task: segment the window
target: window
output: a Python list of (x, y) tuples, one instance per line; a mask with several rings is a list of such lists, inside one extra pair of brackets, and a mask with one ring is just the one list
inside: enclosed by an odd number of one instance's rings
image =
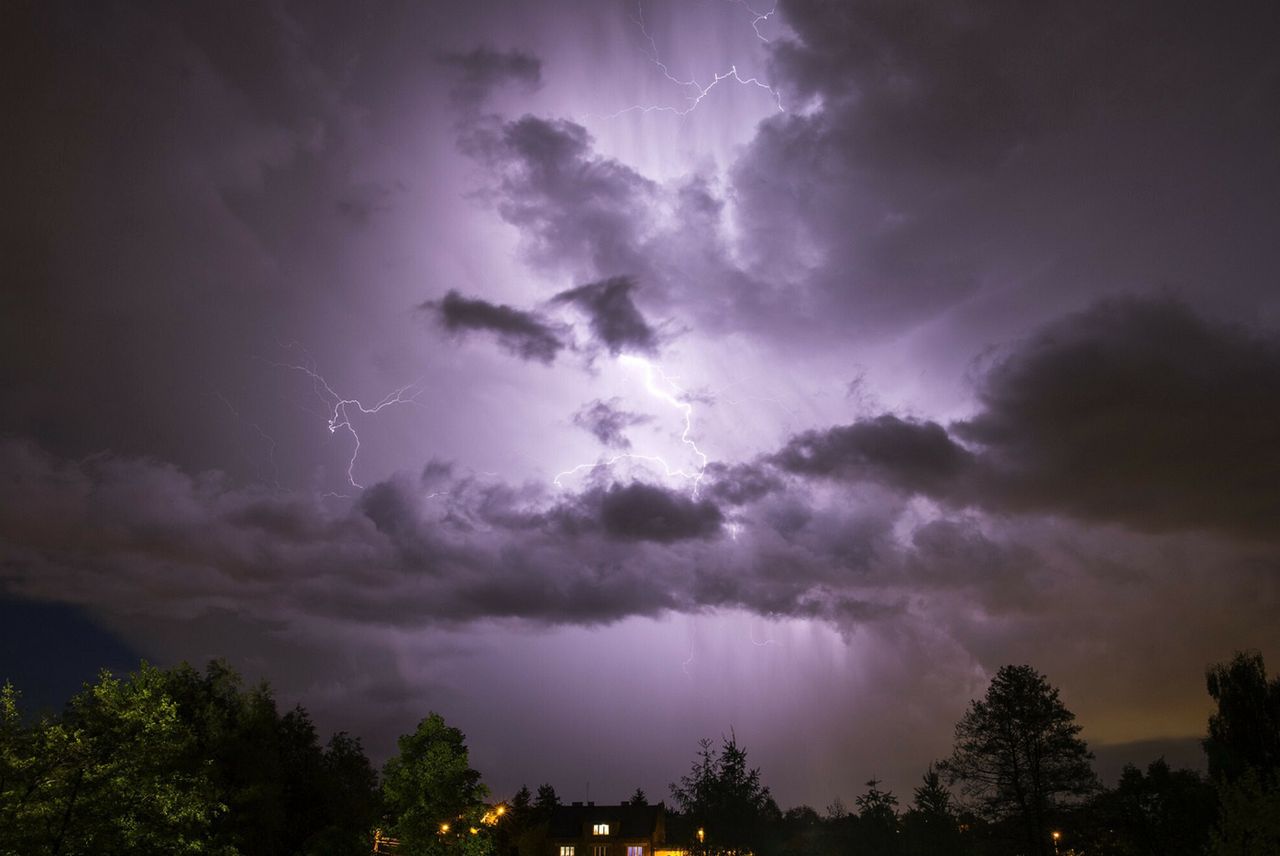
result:
[(575, 856), (575, 848), (571, 845), (561, 845), (559, 848), (559, 856)]
[(607, 852), (607, 845), (594, 845), (593, 848), (593, 856), (606, 856)]
[(593, 835), (609, 835), (609, 824), (604, 823), (602, 824), (593, 824)]
[(627, 846), (627, 856), (643, 856), (643, 846)]

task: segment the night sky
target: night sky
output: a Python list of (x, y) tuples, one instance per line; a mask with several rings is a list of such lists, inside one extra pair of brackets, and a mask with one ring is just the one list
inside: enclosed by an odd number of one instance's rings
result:
[(690, 766), (699, 738), (735, 732), (782, 805), (846, 803), (875, 775), (905, 798), (928, 762), (950, 753), (953, 725), (1001, 664), (1030, 662), (1060, 688), (1109, 779), (1122, 761), (1196, 763), (1208, 711), (1203, 668), (1248, 647), (1280, 660), (1280, 4), (782, 0), (775, 11), (731, 0), (345, 3), (6, 3), (1, 19), (4, 286), (0, 298), (0, 670), (42, 703), (105, 666), (227, 657), (249, 678), (270, 680), (283, 706), (302, 701), (323, 729), (357, 732), (377, 761), (431, 709), (467, 732), (474, 764), (499, 796), (550, 780), (564, 799), (623, 800), (638, 785), (656, 799)]

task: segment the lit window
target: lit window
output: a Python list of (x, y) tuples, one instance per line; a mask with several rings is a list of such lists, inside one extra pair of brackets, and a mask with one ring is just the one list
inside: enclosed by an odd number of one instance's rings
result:
[(606, 824), (593, 824), (593, 835), (609, 835), (609, 824), (605, 823)]
[(643, 856), (643, 846), (627, 846), (627, 856)]
[(559, 848), (559, 856), (575, 856), (575, 848), (571, 845), (561, 845)]
[(607, 845), (594, 845), (593, 848), (593, 856), (606, 856), (607, 852)]

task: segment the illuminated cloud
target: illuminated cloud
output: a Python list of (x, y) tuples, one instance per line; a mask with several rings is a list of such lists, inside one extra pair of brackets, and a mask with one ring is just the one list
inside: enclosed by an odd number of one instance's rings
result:
[[(27, 87), (6, 114), (5, 286), (0, 310), (0, 597), (71, 602), (156, 662), (225, 655), (384, 751), (428, 709), (455, 710), (498, 794), (528, 781), (581, 782), (582, 760), (564, 747), (617, 747), (593, 794), (662, 788), (700, 737), (736, 724), (782, 801), (826, 804), (881, 773), (901, 795), (949, 744), (955, 719), (996, 666), (1033, 661), (1075, 698), (1092, 744), (1203, 732), (1201, 668), (1240, 647), (1277, 647), (1276, 567), (1280, 189), (1274, 3), (1032, 5), (995, 14), (986, 4), (783, 1), (766, 22), (739, 3), (664, 3), (622, 4), (427, 3), (376, 11), (352, 4), (243, 7), (122, 2), (103, 7), (53, 0), (17, 6), (0, 35), (7, 69)], [(697, 457), (674, 438), (689, 407), (704, 468), (697, 491), (644, 462), (597, 466), (620, 449)], [(657, 365), (689, 393), (672, 392), (631, 368)], [(462, 337), (490, 340), (515, 360), (454, 346)], [(731, 67), (774, 88), (709, 82)], [(631, 105), (679, 104), (707, 92), (686, 117)], [(337, 393), (369, 404), (332, 423)], [(599, 690), (620, 673), (633, 695)], [(404, 402), (367, 413), (396, 389)], [(558, 486), (555, 472), (591, 461)]]

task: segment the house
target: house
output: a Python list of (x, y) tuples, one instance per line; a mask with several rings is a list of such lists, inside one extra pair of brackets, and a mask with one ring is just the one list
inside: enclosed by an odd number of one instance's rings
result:
[(555, 807), (550, 821), (546, 856), (662, 856), (676, 852), (666, 848), (666, 810), (662, 803), (655, 805), (599, 805), (576, 802), (569, 805)]

